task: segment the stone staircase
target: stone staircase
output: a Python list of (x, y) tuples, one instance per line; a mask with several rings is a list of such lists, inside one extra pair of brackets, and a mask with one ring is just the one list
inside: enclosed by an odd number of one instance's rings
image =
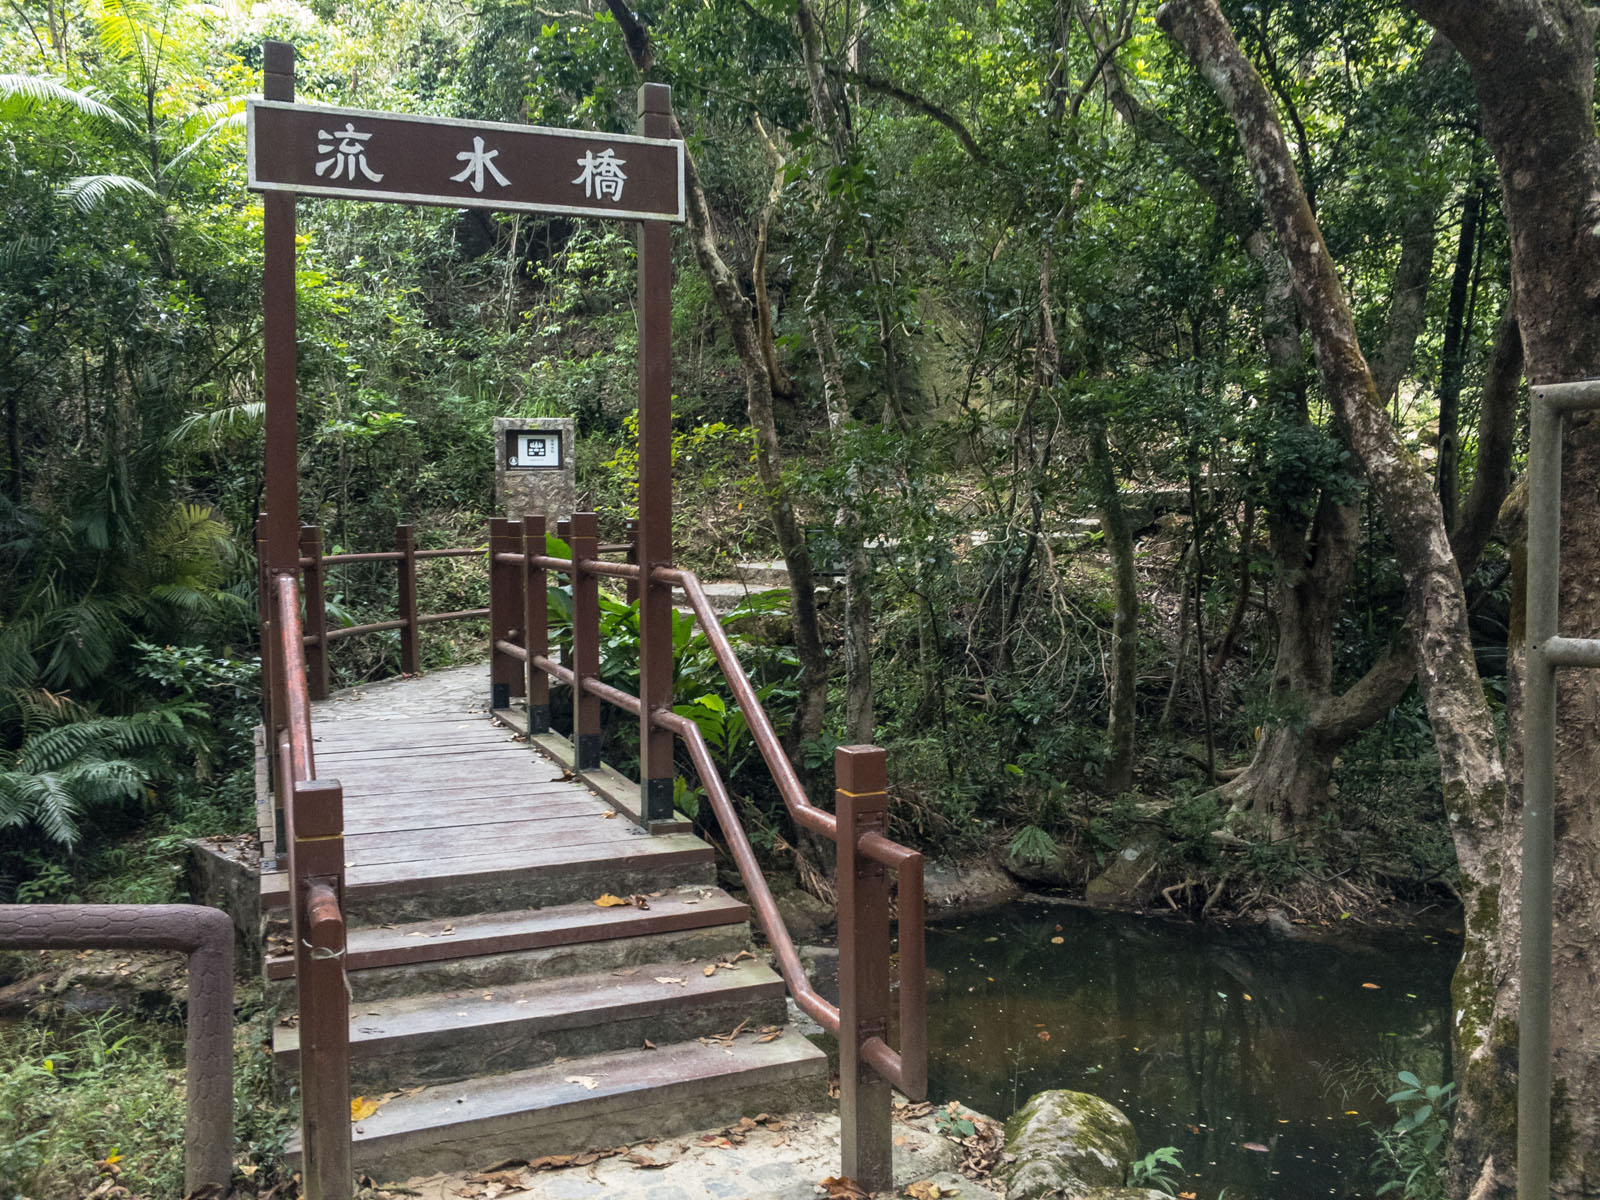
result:
[[(405, 795), (347, 799), (347, 828), (360, 828), (361, 813), (392, 813), (373, 826), (415, 825), (437, 861), (380, 862), (404, 831), (349, 835), (346, 901), (352, 1095), (383, 1103), (354, 1124), (352, 1154), (356, 1169), (381, 1181), (596, 1148), (730, 1124), (747, 1114), (819, 1109), (827, 1104), (828, 1058), (787, 1024), (784, 982), (754, 951), (747, 907), (716, 886), (712, 848), (686, 832), (645, 834), (548, 759), (524, 745), (509, 762), (542, 772), (552, 780), (493, 797), (478, 826), (427, 829), (426, 804), (407, 817)], [(268, 927), (267, 986), (281, 1007), (272, 1050), (280, 1076), (290, 1082), (298, 1070), (299, 1039), (279, 877), (263, 875), (263, 913)], [(634, 902), (602, 908), (593, 902), (608, 893)], [(338, 763), (338, 750), (326, 753), (319, 738), (319, 762)], [(347, 795), (360, 777), (353, 768), (343, 776)], [(608, 838), (602, 843), (566, 844), (577, 836)]]

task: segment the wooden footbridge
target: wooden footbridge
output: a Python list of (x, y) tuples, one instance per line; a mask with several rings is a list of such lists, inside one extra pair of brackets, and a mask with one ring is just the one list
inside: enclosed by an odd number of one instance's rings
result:
[[(926, 1084), (921, 855), (887, 839), (884, 753), (867, 745), (838, 750), (833, 812), (808, 798), (695, 575), (671, 565), (670, 223), (684, 219), (683, 157), (664, 85), (640, 89), (640, 136), (458, 122), (294, 104), (293, 47), (265, 43), (264, 95), (248, 110), (250, 185), (265, 193), (265, 509), (258, 529), (265, 706), (262, 746), (262, 903), (270, 925), (264, 972), (291, 1012), (273, 1048), (282, 1069), (299, 1074), (302, 1175), (309, 1200), (347, 1199), (356, 1167), (383, 1177), (619, 1144), (826, 1101), (827, 1056), (787, 1026), (785, 994), (839, 1042), (842, 1173), (873, 1190), (890, 1184), (890, 1085), (920, 1099)], [(491, 521), (487, 546), (419, 551), (407, 530), (393, 550), (323, 556), (315, 531), (300, 528), (294, 271), (296, 197), (320, 196), (578, 214), (636, 221), (639, 251), (639, 514), (628, 562), (602, 555), (594, 513), (573, 514), (556, 555), (540, 515)], [(693, 611), (794, 824), (835, 845), (841, 1001), (831, 1005), (809, 982), (699, 727), (674, 712), (673, 605)], [(488, 669), (467, 689), (397, 681), (358, 699), (328, 696), (328, 646), (340, 638), (398, 629), (404, 670), (416, 671), (419, 630), (428, 623), (483, 615), (489, 617)], [(328, 628), (322, 598), (325, 571), (355, 560), (397, 564), (396, 616), (361, 627)], [(490, 578), (487, 612), (418, 613), (416, 563), (442, 554), (481, 559)], [(627, 694), (600, 679), (599, 599), (602, 587), (625, 588), (639, 612), (639, 694)], [(718, 888), (717, 851), (675, 815), (672, 798), (680, 767), (695, 774), (746, 899)], [(639, 721), (639, 780), (626, 780), (602, 762), (601, 706), (617, 707)], [(552, 655), (547, 608), (553, 585), (571, 589), (571, 640)], [(891, 1007), (891, 879), (898, 883), (899, 1036)], [(551, 689), (565, 689), (570, 734), (551, 732)], [(502, 192), (486, 196), (482, 164), (504, 151), (493, 177)], [(389, 1098), (377, 1112), (352, 1111), (352, 1095)]]

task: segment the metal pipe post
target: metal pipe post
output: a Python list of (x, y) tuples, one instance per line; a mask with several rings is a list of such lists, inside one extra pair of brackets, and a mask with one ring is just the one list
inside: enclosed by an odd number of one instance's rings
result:
[(528, 731), (530, 735), (549, 733), (549, 677), (536, 663), (536, 658), (549, 658), (546, 571), (533, 560), (547, 553), (546, 520), (544, 514), (525, 514), (523, 518), (524, 536), (523, 596), (524, 600), (524, 646), (527, 651), (526, 675)]
[[(671, 394), (671, 257), (669, 225), (662, 221), (644, 221), (639, 223), (638, 244), (639, 283), (639, 508), (637, 554), (643, 575), (640, 597), (640, 738), (641, 820), (644, 825), (673, 818), (673, 741), (669, 732), (651, 720), (653, 712), (671, 709), (673, 697), (672, 590), (652, 577), (653, 570), (672, 563)], [(641, 134), (653, 137), (671, 138), (674, 127), (670, 86), (648, 82), (637, 92)]]
[(396, 529), (396, 550), (401, 556), (398, 562), (397, 596), (399, 616), (405, 623), (401, 630), (401, 669), (404, 674), (413, 675), (420, 672), (420, 628), (417, 589), (417, 563), (414, 528), (408, 524), (397, 524)]
[(1562, 417), (1536, 387), (1532, 394), (1528, 464), (1529, 502), (1527, 525), (1526, 675), (1524, 685), (1522, 870), (1521, 889), (1521, 983), (1519, 1028), (1517, 1189), (1519, 1200), (1548, 1200), (1550, 1136), (1550, 1017), (1556, 727), (1556, 672), (1546, 655), (1547, 642), (1558, 633)]
[(862, 1058), (862, 1045), (873, 1037), (886, 1044), (889, 1037), (889, 882), (885, 866), (862, 855), (860, 843), (864, 835), (885, 835), (887, 802), (885, 751), (872, 745), (837, 747), (835, 809), (838, 820), (836, 887), (838, 899), (840, 1026), (840, 1112), (843, 1174), (871, 1193), (892, 1187), (891, 1085)]
[(584, 566), (598, 554), (598, 529), (596, 513), (580, 512), (572, 516), (570, 542), (573, 567), (573, 596), (572, 613), (574, 656), (573, 722), (574, 770), (597, 770), (601, 763), (601, 704), (599, 698), (585, 689), (582, 683), (599, 677), (599, 580), (594, 571)]
[[(287, 192), (264, 193), (264, 357), (266, 538), (269, 570), (276, 573), (297, 569), (298, 561), (297, 353), (296, 344), (295, 240), (296, 230), (295, 197)], [(264, 44), (263, 95), (270, 101), (294, 101), (294, 48), (288, 43), (267, 40)]]

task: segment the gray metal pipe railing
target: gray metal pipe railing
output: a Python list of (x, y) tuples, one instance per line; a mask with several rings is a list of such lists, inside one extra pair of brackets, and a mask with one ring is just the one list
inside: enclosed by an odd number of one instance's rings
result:
[(196, 905), (25, 905), (0, 905), (0, 949), (25, 950), (51, 949), (176, 950), (188, 954), (185, 1155), (185, 1193), (191, 1194), (214, 1185), (224, 1195), (231, 1181), (233, 1158), (233, 923), (222, 910)]

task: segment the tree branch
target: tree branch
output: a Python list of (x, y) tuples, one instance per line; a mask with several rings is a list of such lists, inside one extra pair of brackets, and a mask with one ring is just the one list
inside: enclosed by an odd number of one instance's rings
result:
[(864, 72), (844, 69), (825, 65), (824, 70), (829, 74), (871, 92), (891, 97), (948, 129), (973, 159), (981, 163), (987, 163), (986, 155), (964, 123), (946, 109), (887, 80)]
[(630, 59), (641, 76), (648, 74), (653, 65), (653, 55), (646, 30), (636, 15), (623, 0), (606, 0), (607, 7), (622, 33)]

